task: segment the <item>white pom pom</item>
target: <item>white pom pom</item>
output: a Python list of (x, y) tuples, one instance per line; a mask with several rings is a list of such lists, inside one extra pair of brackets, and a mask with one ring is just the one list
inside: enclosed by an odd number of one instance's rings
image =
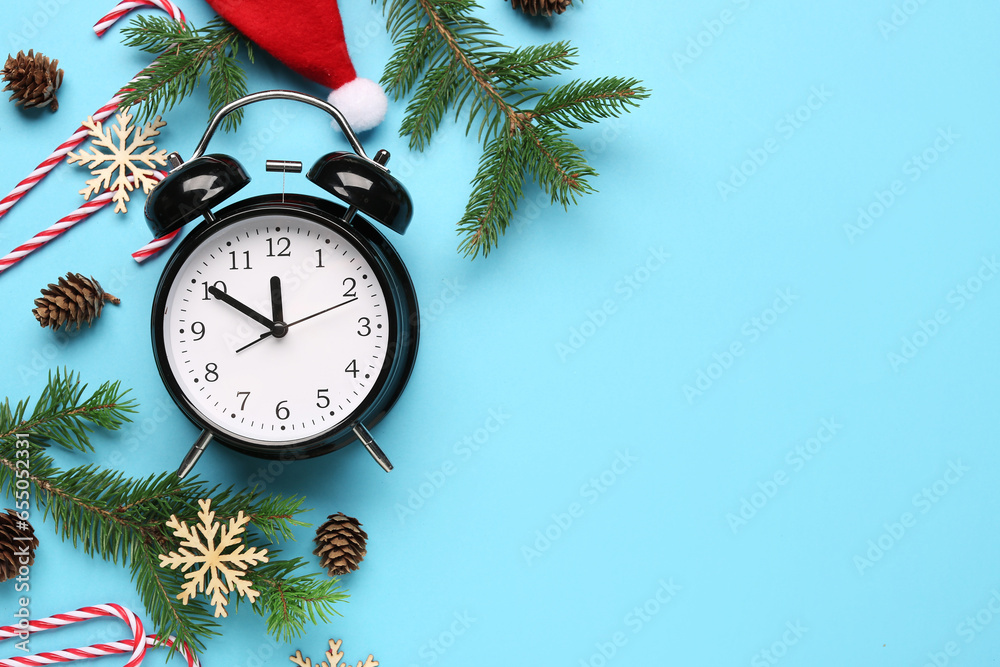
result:
[(357, 78), (332, 91), (328, 97), (328, 101), (342, 112), (353, 129), (357, 132), (368, 130), (378, 126), (385, 118), (388, 106), (388, 100), (384, 92), (378, 84), (371, 80), (363, 78)]

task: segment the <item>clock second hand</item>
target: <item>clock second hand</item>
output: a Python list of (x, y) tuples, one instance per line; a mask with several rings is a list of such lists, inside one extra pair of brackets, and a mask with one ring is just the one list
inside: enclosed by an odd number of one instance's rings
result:
[(258, 339), (247, 344), (237, 349), (235, 352), (238, 353), (258, 343), (267, 338), (272, 336), (271, 332), (269, 331), (259, 335)]
[[(290, 323), (286, 324), (286, 329), (292, 326), (308, 320), (337, 308), (348, 304), (357, 300), (357, 296), (348, 300), (335, 305)], [(273, 330), (261, 334), (257, 340), (251, 342), (236, 350), (236, 354), (258, 343), (265, 339), (274, 335)]]

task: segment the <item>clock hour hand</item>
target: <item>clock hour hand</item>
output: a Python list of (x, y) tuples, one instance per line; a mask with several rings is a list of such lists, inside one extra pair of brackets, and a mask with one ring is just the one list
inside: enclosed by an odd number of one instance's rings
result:
[(208, 293), (247, 316), (271, 330), (275, 329), (275, 322), (261, 314), (255, 311), (246, 305), (230, 296), (225, 292), (216, 288), (214, 285), (208, 288)]

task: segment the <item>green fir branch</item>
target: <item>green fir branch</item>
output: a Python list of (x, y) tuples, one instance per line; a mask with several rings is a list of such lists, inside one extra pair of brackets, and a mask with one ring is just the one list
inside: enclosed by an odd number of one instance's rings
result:
[(463, 217), (459, 224), (459, 230), (465, 236), (459, 251), (473, 258), (481, 251), (486, 252), (497, 243), (498, 237), (505, 232), (517, 203), (523, 196), (524, 175), (525, 167), (521, 157), (522, 135), (501, 134), (488, 144), (481, 159), (479, 169), (473, 181), (473, 189)]
[(576, 203), (577, 196), (594, 191), (587, 178), (598, 175), (585, 161), (582, 149), (568, 139), (568, 135), (556, 125), (548, 123), (539, 123), (523, 127), (525, 154), (525, 166), (528, 173), (551, 197), (553, 203), (561, 204), (564, 208)]
[(547, 78), (569, 70), (576, 65), (577, 50), (569, 42), (561, 41), (557, 42), (518, 48), (501, 56), (495, 63), (483, 71), (486, 75), (509, 84), (514, 85)]
[(410, 146), (418, 150), (423, 150), (429, 142), (433, 134), (437, 130), (457, 91), (455, 84), (460, 71), (454, 62), (445, 62), (428, 72), (418, 86), (416, 92), (407, 107), (401, 132), (410, 136)]
[(286, 642), (301, 636), (305, 624), (330, 623), (339, 612), (332, 607), (332, 603), (346, 600), (348, 596), (340, 591), (338, 580), (331, 578), (318, 580), (313, 576), (298, 573), (305, 564), (301, 559), (279, 560), (272, 559), (266, 564), (258, 566), (246, 576), (261, 594), (254, 604), (256, 612), (265, 617), (269, 633)]
[[(302, 511), (302, 498), (260, 494), (254, 490), (221, 489), (195, 477), (180, 480), (173, 472), (137, 479), (126, 477), (123, 473), (88, 465), (60, 470), (46, 451), (51, 444), (78, 450), (89, 449), (89, 426), (118, 429), (136, 407), (117, 383), (105, 383), (85, 399), (86, 388), (73, 373), (55, 372), (30, 413), (27, 399), (11, 407), (9, 399), (0, 404), (0, 490), (14, 498), (18, 480), (29, 482), (32, 498), (60, 536), (82, 552), (127, 567), (152, 623), (161, 636), (173, 635), (196, 652), (204, 651), (205, 641), (220, 633), (212, 608), (199, 598), (182, 605), (176, 597), (184, 581), (182, 572), (160, 567), (158, 555), (177, 549), (177, 541), (164, 523), (171, 515), (195, 524), (199, 499), (211, 498), (218, 517), (231, 517), (242, 511), (251, 519), (250, 542), (293, 539), (292, 527), (308, 525), (296, 518)], [(324, 574), (301, 572), (305, 564), (298, 558), (280, 560), (273, 551), (270, 562), (249, 573), (261, 595), (252, 608), (266, 619), (269, 632), (282, 640), (301, 635), (309, 621), (329, 620), (336, 612), (335, 605), (346, 598), (335, 581)], [(28, 433), (28, 472), (17, 462), (25, 457), (16, 435)]]
[(510, 49), (500, 42), (502, 36), (472, 12), (482, 8), (473, 0), (383, 0), (388, 32), (396, 48), (383, 73), (382, 84), (393, 98), (399, 100), (411, 95), (400, 130), (414, 150), (424, 150), (447, 113), (468, 114), (466, 134), (475, 130), (484, 150), (465, 211), (457, 226), (461, 237), (459, 251), (470, 257), (489, 254), (508, 227), (523, 194), (524, 184), (529, 177), (559, 205), (576, 204), (578, 197), (595, 191), (589, 180), (598, 174), (586, 161), (582, 149), (572, 141), (566, 131), (627, 113), (651, 93), (633, 78), (609, 77), (545, 86), (549, 79), (574, 68), (578, 51), (566, 41)]
[(637, 80), (618, 77), (607, 77), (591, 81), (574, 81), (568, 84), (552, 88), (539, 98), (533, 111), (535, 117), (543, 117), (548, 121), (567, 128), (579, 129), (583, 123), (594, 123), (604, 119), (616, 117), (628, 111), (630, 107), (635, 105), (636, 91), (641, 88)]
[[(140, 15), (132, 19), (131, 24), (122, 31), (124, 44), (158, 56), (155, 62), (145, 69), (125, 93), (122, 106), (135, 106), (137, 122), (144, 122), (156, 115), (170, 110), (180, 101), (194, 93), (206, 72), (208, 76), (208, 93), (210, 113), (214, 114), (225, 105), (247, 94), (247, 77), (240, 58), (240, 44), (245, 46), (247, 59), (253, 63), (252, 44), (233, 27), (221, 18), (216, 18), (200, 28), (164, 17)], [(242, 119), (242, 109), (226, 117), (222, 125), (227, 131), (235, 129)]]
[(8, 396), (0, 406), (0, 438), (9, 439), (17, 432), (30, 432), (35, 443), (50, 442), (66, 448), (93, 451), (88, 435), (91, 431), (90, 425), (108, 429), (116, 429), (129, 420), (127, 414), (135, 413), (136, 403), (132, 400), (123, 400), (128, 391), (121, 391), (119, 383), (104, 383), (86, 400), (81, 399), (88, 385), (81, 385), (75, 373), (57, 370), (54, 374), (50, 371), (47, 384), (40, 395), (30, 415), (26, 415), (30, 398), (19, 402), (12, 408)]
[(434, 35), (429, 25), (410, 29), (396, 40), (396, 48), (386, 67), (386, 71), (393, 71), (392, 78), (382, 80), (388, 94), (397, 100), (413, 87), (419, 76), (425, 71), (429, 57), (434, 44)]

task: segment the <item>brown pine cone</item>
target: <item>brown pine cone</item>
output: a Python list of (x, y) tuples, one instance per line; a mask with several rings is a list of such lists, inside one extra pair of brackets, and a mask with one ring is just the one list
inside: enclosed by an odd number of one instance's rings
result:
[(52, 60), (40, 53), (36, 55), (30, 49), (26, 56), (22, 50), (16, 57), (9, 55), (5, 65), (0, 72), (7, 85), (2, 91), (13, 91), (10, 100), (25, 108), (42, 107), (48, 106), (53, 113), (58, 109), (57, 91), (61, 85), (64, 72), (58, 68), (58, 60)]
[(30, 523), (21, 519), (14, 510), (8, 509), (5, 514), (0, 513), (0, 583), (17, 576), (21, 566), (31, 566), (34, 562), (34, 554), (38, 544), (38, 540)]
[(357, 570), (366, 553), (367, 534), (361, 529), (358, 520), (339, 513), (329, 516), (327, 521), (317, 529), (317, 535), (315, 539), (317, 546), (313, 553), (320, 557), (321, 565), (328, 570), (331, 577), (342, 575)]
[(526, 14), (535, 15), (542, 14), (546, 16), (550, 16), (554, 13), (559, 14), (563, 13), (571, 3), (571, 0), (511, 0), (512, 8), (519, 9)]
[(99, 283), (93, 278), (87, 278), (78, 273), (71, 273), (60, 279), (58, 284), (50, 284), (42, 292), (42, 297), (35, 299), (33, 313), (42, 327), (51, 327), (55, 330), (64, 325), (67, 331), (74, 322), (79, 330), (85, 321), (89, 327), (94, 319), (99, 318), (106, 300), (116, 305), (120, 303), (120, 299), (104, 292)]

